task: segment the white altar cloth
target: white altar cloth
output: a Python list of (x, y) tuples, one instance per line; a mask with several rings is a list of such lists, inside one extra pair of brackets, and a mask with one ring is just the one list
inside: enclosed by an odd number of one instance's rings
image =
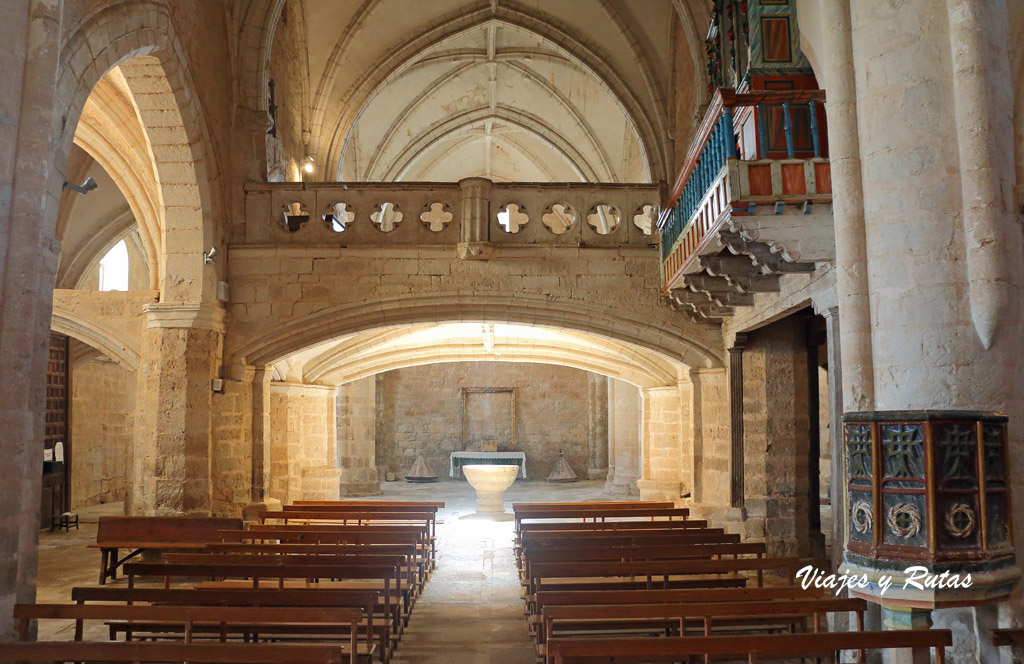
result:
[(489, 464), (496, 465), (503, 462), (509, 465), (518, 465), (520, 469), (520, 479), (526, 479), (525, 458), (525, 453), (520, 451), (489, 452), (473, 451), (458, 451), (452, 453), (450, 457), (450, 466), (449, 473), (450, 477), (462, 477), (461, 466), (470, 464), (477, 460)]

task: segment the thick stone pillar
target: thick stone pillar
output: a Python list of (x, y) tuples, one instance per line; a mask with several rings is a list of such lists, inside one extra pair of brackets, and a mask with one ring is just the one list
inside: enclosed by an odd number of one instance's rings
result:
[(811, 478), (809, 465), (810, 435), (810, 400), (806, 338), (806, 319), (801, 316), (791, 316), (750, 334), (743, 355), (743, 396), (746, 533), (749, 538), (766, 541), (771, 555), (788, 556), (818, 556), (825, 550), (821, 532), (812, 532), (810, 515), (809, 492), (813, 483), (816, 489), (817, 477)]
[(137, 401), (136, 429), (130, 498), (129, 513), (162, 515), (183, 514), (210, 514), (212, 507), (211, 464), (212, 414), (212, 379), (216, 376), (220, 336), (223, 331), (223, 310), (211, 305), (196, 303), (159, 303), (146, 306), (147, 324), (143, 337)]
[(338, 480), (340, 474), (335, 467), (336, 447), (336, 388), (321, 385), (287, 382), (270, 382), (270, 486), (272, 496), (287, 504), (300, 500), (338, 500)]
[(590, 454), (588, 460), (587, 479), (606, 479), (609, 472), (609, 381), (606, 376), (588, 372), (588, 443)]
[[(1012, 150), (1014, 131), (1007, 9), (1005, 2), (907, 0), (898, 8), (882, 3), (856, 2), (851, 25), (864, 208), (866, 273), (872, 276), (869, 300), (874, 403), (865, 404), (846, 398), (845, 411), (892, 411), (888, 421), (914, 421), (907, 411), (927, 411), (932, 419), (959, 411), (1004, 412), (1008, 417), (1008, 449), (1019, 450), (1024, 439), (1020, 375), (1024, 368), (1019, 339), (1024, 263), (1017, 202), (1012, 196), (1015, 173)], [(953, 662), (985, 661), (991, 613), (980, 609), (958, 608), (933, 611), (934, 626), (954, 628)], [(858, 375), (846, 361), (847, 349), (863, 344), (861, 330), (852, 328), (841, 294), (844, 397), (856, 394)], [(1010, 453), (1008, 486), (1019, 486), (1024, 477), (1024, 455)], [(1024, 590), (1017, 588), (1014, 600), (1002, 605), (1004, 625), (1020, 615)], [(887, 521), (878, 525), (883, 542), (903, 541), (910, 537)], [(892, 556), (855, 562), (901, 570), (911, 561)], [(1024, 491), (1013, 496), (1012, 515), (1016, 523), (1024, 522)], [(940, 525), (930, 538), (956, 537), (952, 511), (928, 517), (949, 517), (954, 529)], [(881, 451), (893, 465), (903, 451), (891, 444)], [(1017, 561), (1022, 560), (1024, 537), (1015, 541)], [(837, 213), (837, 250), (842, 221)], [(953, 510), (938, 503), (928, 509)], [(832, 177), (838, 195), (841, 183)]]
[(213, 514), (224, 516), (236, 516), (240, 508), (250, 503), (261, 503), (268, 497), (269, 457), (265, 452), (265, 436), (269, 429), (269, 383), (272, 373), (265, 367), (241, 366), (239, 379), (223, 379), (222, 392), (213, 394), (213, 428), (214, 454), (212, 463), (213, 493)]
[(684, 487), (681, 468), (682, 413), (678, 386), (641, 388), (642, 410), (642, 477), (637, 483), (643, 500), (679, 501), (688, 487)]
[(376, 376), (372, 376), (339, 386), (336, 405), (338, 462), (341, 469), (340, 492), (342, 496), (361, 496), (376, 495), (380, 493), (380, 485), (375, 460), (376, 432)]
[(0, 37), (7, 46), (0, 54), (0, 117), (6, 118), (0, 125), (0, 431), (0, 506), (0, 641), (14, 638), (12, 608), (15, 603), (33, 603), (35, 596), (41, 479), (41, 448), (50, 316), (59, 245), (54, 240), (57, 211), (64, 161), (54, 158), (58, 151), (55, 115), (65, 109), (54, 100), (61, 37), (62, 1), (16, 0), (5, 5)]
[(630, 384), (614, 379), (609, 379), (607, 387), (607, 409), (609, 454), (608, 461), (608, 472), (605, 489), (609, 493), (631, 495), (638, 495), (637, 480), (639, 480), (641, 408), (639, 389)]

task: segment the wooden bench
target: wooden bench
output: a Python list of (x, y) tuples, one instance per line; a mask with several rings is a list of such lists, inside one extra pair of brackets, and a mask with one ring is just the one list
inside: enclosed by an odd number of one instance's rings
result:
[[(379, 524), (359, 525), (337, 525), (324, 523), (311, 525), (292, 525), (254, 524), (245, 532), (252, 533), (264, 533), (270, 531), (281, 533), (291, 533), (306, 534), (308, 541), (318, 541), (340, 543), (342, 541), (325, 539), (322, 534), (327, 533), (339, 533), (366, 537), (370, 535), (406, 535), (415, 534), (418, 541), (429, 554), (429, 558), (433, 564), (435, 557), (435, 540), (429, 533), (429, 527), (425, 525), (383, 525)], [(292, 539), (291, 542), (305, 541)], [(359, 543), (354, 538), (351, 543)], [(386, 539), (379, 542), (384, 543)]]
[[(400, 618), (396, 611), (390, 617), (384, 613), (385, 606), (378, 591), (338, 590), (324, 591), (261, 589), (171, 589), (107, 587), (77, 587), (72, 589), (71, 600), (80, 604), (91, 602), (138, 604), (201, 606), (327, 607), (340, 607), (359, 608), (365, 616), (364, 632), (372, 636), (379, 644), (377, 648), (381, 662), (386, 661), (388, 654), (388, 633), (397, 630)], [(76, 626), (75, 640), (82, 640), (82, 626), (80, 622)]]
[(1024, 648), (1024, 627), (1020, 628), (1003, 628), (993, 630), (993, 638), (996, 646), (1011, 646)]
[(599, 547), (595, 548), (580, 546), (575, 549), (527, 550), (523, 554), (521, 567), (524, 578), (528, 578), (532, 564), (545, 563), (557, 563), (617, 561), (623, 562), (669, 560), (705, 560), (731, 558), (736, 559), (742, 556), (764, 557), (767, 549), (765, 543), (707, 543), (705, 544), (670, 544), (650, 546), (620, 547), (613, 548)]
[(297, 554), (345, 557), (367, 555), (396, 555), (405, 556), (408, 565), (416, 566), (421, 584), (426, 581), (428, 570), (428, 561), (415, 544), (377, 544), (373, 543), (359, 544), (303, 544), (281, 543), (219, 543), (208, 545), (203, 551), (213, 553), (258, 555), (271, 554)]
[(354, 505), (377, 506), (408, 507), (431, 507), (441, 509), (445, 508), (445, 501), (407, 501), (385, 500), (359, 500), (355, 499), (347, 500), (299, 500), (293, 501), (293, 505), (300, 506), (328, 506), (341, 505), (345, 506)]
[(936, 664), (945, 664), (945, 647), (953, 645), (950, 630), (910, 630), (905, 631), (876, 631), (765, 635), (691, 637), (551, 639), (547, 644), (547, 653), (554, 664), (576, 664), (604, 662), (678, 662), (690, 657), (719, 655), (744, 658), (752, 664), (757, 663), (762, 655), (767, 659), (831, 656), (837, 651), (883, 650), (909, 648), (917, 650), (934, 651)]
[(867, 602), (861, 599), (838, 598), (761, 601), (664, 603), (654, 604), (570, 605), (548, 605), (542, 612), (542, 628), (538, 633), (538, 644), (542, 645), (555, 637), (560, 629), (574, 632), (574, 637), (582, 635), (599, 635), (639, 628), (661, 632), (669, 630), (686, 637), (688, 628), (696, 627), (703, 636), (711, 636), (716, 627), (724, 626), (734, 633), (738, 630), (747, 633), (784, 626), (790, 630), (807, 619), (813, 619), (813, 632), (821, 632), (821, 617), (831, 613), (855, 612), (857, 616), (857, 629), (862, 631)]
[(528, 619), (530, 632), (537, 630), (542, 623), (542, 614), (546, 606), (583, 605), (645, 604), (704, 602), (756, 602), (803, 599), (826, 599), (832, 595), (818, 591), (805, 590), (798, 586), (777, 587), (726, 587), (686, 589), (616, 590), (603, 589), (593, 590), (539, 591), (535, 596)]
[(548, 520), (599, 520), (603, 522), (609, 519), (626, 519), (635, 520), (644, 519), (685, 520), (688, 516), (690, 511), (686, 508), (664, 507), (648, 507), (630, 508), (618, 506), (596, 509), (590, 508), (570, 507), (558, 509), (538, 508), (517, 510), (514, 514), (516, 532), (520, 529), (524, 521), (541, 519)]
[(22, 662), (91, 662), (135, 664), (197, 662), (213, 664), (342, 664), (350, 659), (337, 646), (261, 644), (127, 642), (61, 642), (32, 642), (0, 643), (0, 661)]
[(325, 564), (385, 566), (393, 566), (397, 569), (396, 584), (401, 584), (404, 579), (406, 585), (418, 593), (422, 588), (417, 566), (410, 561), (410, 556), (390, 554), (361, 553), (352, 555), (291, 554), (219, 553), (175, 553), (164, 556), (164, 562), (205, 565), (238, 564), (311, 565)]
[(577, 502), (521, 502), (512, 504), (512, 511), (534, 509), (550, 509), (554, 510), (577, 507), (581, 509), (593, 509), (597, 510), (609, 507), (623, 507), (627, 508), (634, 507), (640, 508), (663, 507), (675, 507), (675, 503), (668, 501), (649, 501), (635, 500), (633, 501), (599, 501)]
[[(145, 550), (177, 550), (200, 549), (209, 543), (220, 541), (219, 531), (228, 530), (241, 531), (243, 520), (232, 518), (191, 517), (138, 517), (104, 516), (99, 519), (96, 542), (88, 547), (101, 549), (101, 564), (99, 584), (105, 584), (107, 578), (115, 579), (117, 568)], [(118, 559), (118, 550), (124, 548), (132, 551), (127, 556)]]
[[(655, 588), (657, 584), (665, 589), (673, 587), (671, 577), (697, 577), (735, 575), (741, 572), (756, 572), (758, 586), (763, 585), (763, 572), (773, 570), (793, 570), (801, 563), (797, 558), (753, 558), (729, 560), (684, 560), (617, 562), (612, 561), (540, 563), (532, 565), (526, 578), (527, 591), (530, 596), (548, 585), (552, 589), (570, 589), (575, 585), (584, 585), (591, 589), (602, 586), (613, 587), (614, 582), (619, 586)], [(654, 581), (659, 576), (662, 581)], [(554, 580), (545, 583), (545, 579)]]
[(223, 643), (231, 635), (253, 641), (261, 634), (277, 637), (296, 633), (293, 626), (298, 625), (309, 627), (302, 633), (307, 635), (330, 636), (338, 631), (330, 629), (332, 625), (346, 624), (347, 642), (336, 642), (335, 647), (346, 655), (350, 664), (356, 664), (360, 658), (368, 660), (373, 653), (372, 641), (360, 644), (358, 640), (358, 627), (363, 617), (363, 611), (355, 608), (293, 607), (154, 606), (87, 605), (78, 604), (20, 604), (15, 606), (13, 616), (19, 626), (19, 635), (22, 641), (28, 640), (30, 620), (76, 620), (132, 621), (126, 636), (131, 641), (133, 628), (145, 632), (152, 632), (145, 623), (179, 623), (182, 627), (182, 637), (186, 643), (192, 643), (196, 637), (211, 634)]
[(262, 525), (270, 521), (280, 521), (286, 525), (290, 522), (317, 525), (321, 523), (333, 523), (363, 525), (422, 524), (427, 527), (429, 537), (433, 538), (436, 531), (436, 511), (380, 511), (327, 507), (325, 508), (289, 509), (266, 511), (260, 511), (259, 516)]

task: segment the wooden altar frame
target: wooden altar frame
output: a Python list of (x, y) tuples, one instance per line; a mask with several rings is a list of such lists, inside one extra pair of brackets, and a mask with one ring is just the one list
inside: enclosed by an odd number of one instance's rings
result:
[(462, 444), (463, 450), (468, 451), (466, 447), (469, 441), (467, 441), (468, 417), (468, 403), (470, 394), (511, 393), (511, 398), (512, 442), (512, 446), (511, 450), (497, 450), (500, 451), (511, 451), (518, 450), (518, 418), (517, 414), (518, 388), (514, 387), (506, 388), (469, 388), (461, 387), (462, 407)]

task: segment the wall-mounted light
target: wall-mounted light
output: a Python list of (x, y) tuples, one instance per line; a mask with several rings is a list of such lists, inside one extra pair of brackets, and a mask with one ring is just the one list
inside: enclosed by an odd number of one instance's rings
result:
[(314, 169), (314, 160), (311, 156), (307, 156), (304, 161), (303, 170), (308, 174), (312, 174)]
[(92, 177), (88, 177), (81, 185), (74, 184), (68, 181), (64, 181), (63, 188), (67, 188), (84, 195), (98, 188), (98, 185)]
[(209, 252), (203, 252), (203, 260), (204, 264), (212, 264), (215, 262), (215, 258), (217, 254), (217, 250), (214, 246), (210, 248)]

